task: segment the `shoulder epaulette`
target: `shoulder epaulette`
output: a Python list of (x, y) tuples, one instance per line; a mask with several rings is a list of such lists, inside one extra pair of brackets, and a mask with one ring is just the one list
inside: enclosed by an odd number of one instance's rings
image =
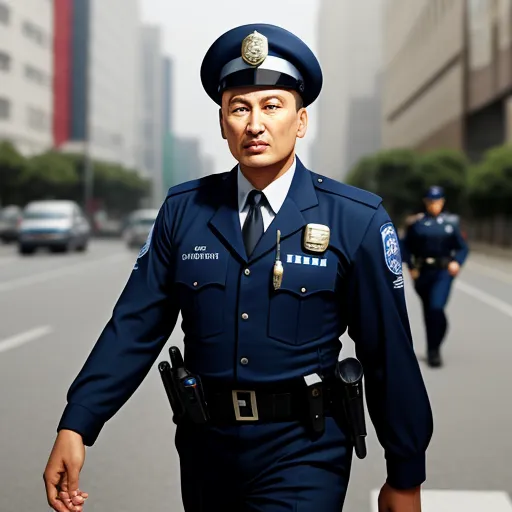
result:
[(349, 185), (337, 181), (327, 177), (312, 173), (313, 175), (315, 187), (325, 191), (331, 193), (341, 196), (371, 207), (377, 209), (382, 202), (382, 198), (375, 194), (365, 190)]
[(166, 199), (173, 196), (199, 189), (203, 187), (208, 185), (210, 186), (221, 181), (230, 173), (226, 173), (214, 174), (203, 177), (185, 182), (179, 184), (172, 187), (168, 190)]

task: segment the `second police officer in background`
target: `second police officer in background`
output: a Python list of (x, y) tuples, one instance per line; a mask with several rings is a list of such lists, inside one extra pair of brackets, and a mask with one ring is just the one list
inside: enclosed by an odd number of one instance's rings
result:
[(453, 215), (449, 216), (443, 213), (445, 202), (444, 190), (437, 185), (429, 188), (424, 198), (425, 212), (416, 216), (407, 228), (401, 243), (404, 261), (408, 266), (414, 282), (415, 289), (422, 303), (427, 342), (427, 359), (429, 366), (438, 367), (442, 366), (440, 348), (447, 332), (448, 326), (445, 309), (454, 279), (458, 274), (468, 255), (468, 246), (462, 235), (458, 222), (454, 222)]
[[(364, 368), (368, 409), (386, 458), (387, 478), (379, 497), (380, 512), (420, 512), (420, 487), (426, 478), (426, 454), (433, 428), (430, 404), (413, 347), (404, 294), (400, 252), (396, 231), (379, 197), (307, 170), (295, 153), (296, 140), (306, 135), (308, 120), (307, 108), (318, 96), (322, 86), (322, 71), (316, 58), (303, 41), (282, 28), (262, 23), (233, 28), (215, 41), (206, 54), (200, 72), (206, 93), (219, 105), (221, 133), (239, 164), (230, 171), (171, 187), (148, 239), (102, 334), (72, 386), (45, 473), (48, 501), (56, 511), (73, 510), (72, 500), (82, 508), (83, 498), (68, 495), (78, 491), (78, 475), (84, 460), (84, 445), (92, 447), (104, 425), (137, 390), (170, 336), (182, 311), (186, 369), (201, 379), (210, 417), (208, 424), (178, 423), (175, 443), (180, 457), (182, 496), (185, 512), (219, 511), (276, 512), (338, 512), (344, 503), (352, 463), (352, 447), (345, 421), (336, 412), (337, 395), (331, 380), (341, 348), (339, 337), (348, 330)], [(323, 434), (314, 436), (303, 418), (308, 417), (304, 388), (308, 377), (321, 376), (326, 399)]]

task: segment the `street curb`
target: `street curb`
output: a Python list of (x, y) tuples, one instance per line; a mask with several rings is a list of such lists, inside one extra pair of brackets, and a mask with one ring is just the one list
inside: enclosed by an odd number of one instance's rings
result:
[(470, 251), (481, 254), (483, 254), (506, 259), (510, 261), (512, 258), (512, 248), (502, 247), (478, 242), (474, 242), (468, 241)]

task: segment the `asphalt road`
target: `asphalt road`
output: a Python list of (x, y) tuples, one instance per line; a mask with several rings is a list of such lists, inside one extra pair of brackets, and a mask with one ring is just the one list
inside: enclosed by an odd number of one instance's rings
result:
[[(0, 246), (0, 486), (0, 512), (47, 511), (42, 475), (55, 435), (55, 428), (65, 403), (66, 391), (111, 314), (113, 306), (137, 257), (117, 241), (94, 241), (86, 254), (39, 254), (29, 257), (18, 257), (13, 246)], [(451, 328), (444, 350), (446, 367), (434, 371), (421, 362), (435, 414), (435, 431), (428, 457), (428, 480), (424, 487), (423, 512), (512, 512), (512, 471), (509, 464), (512, 459), (512, 415), (510, 395), (512, 388), (512, 261), (473, 254), (454, 288), (448, 309)], [(136, 512), (154, 510), (182, 511), (177, 457), (174, 447), (174, 430), (166, 398), (155, 366), (133, 397), (105, 427), (95, 446), (87, 451), (86, 463), (81, 476), (81, 486), (91, 494), (85, 511)], [(355, 458), (345, 511), (376, 512), (374, 491), (382, 485), (385, 473), (382, 452), (369, 423), (368, 456), (363, 462)], [(418, 356), (424, 357), (424, 335), (418, 300), (407, 281), (408, 302)], [(177, 329), (168, 343), (180, 345), (181, 331)], [(352, 342), (347, 338), (343, 355), (352, 354)], [(157, 361), (167, 356), (167, 349)]]

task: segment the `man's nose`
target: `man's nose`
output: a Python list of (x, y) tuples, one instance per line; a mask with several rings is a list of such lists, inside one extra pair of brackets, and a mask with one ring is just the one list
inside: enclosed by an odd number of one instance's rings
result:
[(261, 116), (261, 112), (256, 109), (252, 111), (247, 127), (247, 132), (252, 135), (258, 135), (265, 131), (265, 128)]

